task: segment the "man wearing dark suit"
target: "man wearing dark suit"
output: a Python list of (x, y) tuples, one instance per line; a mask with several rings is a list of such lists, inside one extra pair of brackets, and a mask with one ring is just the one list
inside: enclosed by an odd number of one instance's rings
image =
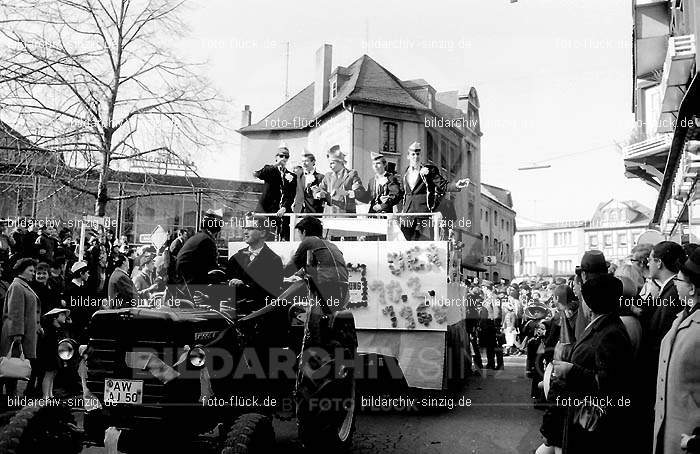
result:
[(302, 164), (303, 173), (298, 177), (297, 181), (296, 194), (294, 204), (294, 212), (301, 213), (323, 213), (323, 201), (314, 197), (314, 191), (317, 191), (319, 186), (323, 180), (324, 176), (315, 170), (315, 156), (310, 153), (304, 153)]
[(264, 181), (263, 189), (256, 210), (265, 213), (275, 213), (278, 218), (274, 219), (278, 234), (285, 240), (289, 239), (289, 217), (282, 217), (283, 214), (292, 212), (292, 206), (296, 193), (296, 175), (285, 168), (290, 155), (286, 145), (281, 144), (276, 155), (275, 165), (266, 165), (259, 170), (253, 173), (253, 176)]
[(267, 304), (271, 304), (271, 300), (279, 296), (283, 280), (283, 266), (281, 258), (265, 244), (266, 230), (264, 226), (264, 221), (259, 218), (249, 218), (245, 220), (244, 233), (244, 241), (249, 245), (234, 254), (228, 261), (226, 273), (229, 280), (229, 286), (236, 286), (236, 298), (239, 302), (238, 310), (244, 313), (248, 313), (261, 308)]
[(108, 301), (112, 309), (137, 306), (140, 298), (133, 282), (128, 274), (129, 270), (129, 259), (123, 254), (118, 254), (114, 260), (115, 268), (109, 279), (108, 286)]
[(200, 226), (201, 230), (187, 241), (180, 250), (177, 257), (177, 272), (188, 286), (206, 286), (209, 282), (208, 272), (218, 268), (218, 251), (216, 239), (221, 230), (223, 223), (222, 216), (213, 211), (209, 210), (203, 216)]
[(386, 170), (387, 159), (380, 153), (371, 152), (375, 175), (370, 178), (365, 192), (356, 198), (360, 201), (370, 204), (369, 213), (392, 213), (393, 207), (401, 201), (403, 194), (399, 178), (393, 173)]
[(641, 382), (642, 395), (649, 398), (644, 401), (644, 433), (648, 441), (647, 445), (651, 446), (652, 440), (654, 417), (654, 401), (661, 343), (662, 339), (671, 327), (676, 316), (683, 308), (675, 284), (675, 279), (681, 265), (687, 258), (682, 246), (674, 242), (668, 241), (662, 241), (654, 246), (649, 256), (649, 269), (650, 277), (660, 284), (661, 288), (658, 298), (648, 298), (643, 306), (640, 320), (642, 327), (642, 342), (640, 350), (640, 364), (642, 373)]
[[(404, 173), (403, 180), (404, 199), (403, 204), (403, 213), (432, 213), (437, 210), (443, 197), (446, 192), (458, 192), (467, 187), (471, 181), (467, 178), (460, 179), (450, 184), (440, 173), (436, 166), (422, 163), (421, 158), (421, 145), (417, 141), (409, 146), (408, 155), (409, 166)], [(432, 240), (433, 233), (432, 222), (428, 219), (416, 217), (414, 218), (402, 218), (401, 223), (401, 230), (407, 240)]]
[(591, 311), (592, 319), (572, 349), (569, 362), (554, 360), (551, 378), (564, 393), (560, 395), (589, 400), (590, 404), (583, 404), (589, 407), (597, 402), (605, 404), (605, 413), (596, 427), (589, 430), (580, 427), (577, 412), (581, 404), (558, 403), (567, 410), (562, 442), (565, 453), (606, 453), (629, 452), (625, 447), (629, 445), (629, 439), (619, 434), (631, 434), (629, 407), (618, 403), (620, 398), (629, 399), (631, 383), (633, 383), (632, 365), (633, 349), (628, 333), (617, 312), (622, 294), (622, 282), (609, 273), (583, 282), (581, 290), (584, 299)]

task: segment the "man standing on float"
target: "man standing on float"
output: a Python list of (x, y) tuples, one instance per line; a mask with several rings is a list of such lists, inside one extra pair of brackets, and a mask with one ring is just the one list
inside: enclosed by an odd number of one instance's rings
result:
[[(469, 186), (470, 178), (464, 178), (451, 183), (442, 176), (436, 166), (422, 163), (422, 151), (420, 143), (414, 142), (409, 146), (408, 153), (409, 166), (404, 173), (403, 178), (404, 199), (403, 204), (403, 213), (432, 213), (437, 210), (446, 192), (458, 192)], [(423, 216), (401, 218), (401, 229), (406, 239), (412, 241), (433, 239), (433, 228), (431, 220)]]

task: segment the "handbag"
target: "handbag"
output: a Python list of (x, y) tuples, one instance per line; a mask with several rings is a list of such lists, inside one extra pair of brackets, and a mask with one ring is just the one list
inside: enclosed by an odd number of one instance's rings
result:
[(18, 379), (28, 381), (31, 375), (31, 364), (29, 360), (25, 358), (23, 351), (21, 341), (20, 344), (20, 358), (11, 357), (15, 341), (14, 339), (5, 357), (0, 358), (0, 377)]
[(599, 405), (593, 404), (586, 405), (582, 405), (576, 408), (574, 414), (574, 422), (586, 431), (591, 432), (595, 431), (597, 429), (606, 413), (605, 409)]

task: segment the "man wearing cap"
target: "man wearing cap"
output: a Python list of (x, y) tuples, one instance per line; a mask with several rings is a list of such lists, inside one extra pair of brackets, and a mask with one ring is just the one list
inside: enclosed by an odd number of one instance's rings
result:
[[(286, 145), (282, 142), (277, 152), (274, 165), (266, 165), (259, 170), (253, 173), (253, 176), (265, 182), (263, 188), (256, 211), (266, 213), (274, 213), (278, 216), (292, 212), (292, 206), (296, 193), (297, 178), (295, 174), (289, 171), (286, 167), (290, 154)], [(277, 232), (285, 239), (289, 239), (289, 219), (285, 217), (276, 221)]]
[(294, 204), (295, 208), (294, 211), (301, 213), (323, 213), (323, 200), (314, 197), (314, 192), (317, 191), (319, 186), (323, 180), (324, 175), (316, 171), (315, 167), (316, 163), (315, 156), (308, 152), (303, 155), (302, 168), (302, 174), (298, 177)]
[(200, 231), (186, 241), (177, 256), (177, 272), (187, 286), (197, 285), (205, 287), (208, 283), (208, 272), (218, 268), (218, 251), (216, 240), (220, 232), (223, 225), (223, 218), (217, 213), (209, 209), (204, 215), (200, 224)]
[(606, 259), (602, 251), (596, 250), (589, 250), (584, 253), (581, 261), (581, 265), (576, 267), (576, 274), (580, 279), (580, 284), (574, 285), (574, 292), (581, 303), (576, 317), (575, 328), (575, 335), (576, 339), (580, 339), (586, 327), (591, 320), (591, 316), (589, 307), (584, 300), (581, 291), (582, 284), (589, 280), (599, 277), (607, 275), (609, 263)]
[(370, 178), (366, 191), (357, 197), (359, 201), (370, 204), (369, 213), (389, 213), (393, 211), (393, 207), (399, 203), (403, 195), (399, 178), (393, 173), (386, 170), (387, 161), (383, 154), (371, 152), (371, 156), (373, 163), (374, 176)]
[(364, 197), (365, 190), (363, 186), (357, 171), (353, 169), (347, 169), (345, 166), (346, 161), (345, 156), (339, 149), (332, 149), (328, 155), (330, 163), (331, 172), (326, 173), (318, 189), (314, 194), (315, 198), (323, 200), (332, 208), (333, 212), (342, 213), (356, 213), (356, 196)]
[[(458, 192), (466, 188), (470, 182), (469, 178), (460, 179), (450, 184), (440, 173), (436, 166), (428, 164), (423, 164), (421, 159), (422, 149), (421, 144), (413, 141), (408, 150), (408, 160), (409, 164), (403, 176), (403, 188), (404, 192), (403, 213), (432, 213), (437, 210), (446, 192)], [(419, 218), (407, 218), (402, 221), (401, 229), (407, 240), (432, 240), (433, 230), (429, 221)]]
[(241, 313), (249, 313), (263, 307), (279, 296), (283, 279), (282, 271), (283, 267), (281, 258), (265, 244), (266, 231), (263, 218), (250, 216), (245, 220), (244, 229), (244, 240), (249, 246), (236, 252), (227, 262), (226, 273), (230, 286), (236, 286), (236, 298), (239, 302), (238, 308)]

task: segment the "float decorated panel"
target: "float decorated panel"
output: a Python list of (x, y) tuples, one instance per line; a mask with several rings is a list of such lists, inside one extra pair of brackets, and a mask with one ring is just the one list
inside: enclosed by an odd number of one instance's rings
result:
[[(446, 331), (448, 324), (454, 323), (455, 315), (450, 312), (460, 309), (449, 303), (453, 300), (448, 293), (447, 242), (435, 241), (398, 241), (388, 242), (366, 241), (336, 241), (335, 243), (343, 253), (349, 273), (349, 289), (350, 295), (348, 307), (353, 313), (356, 327), (361, 329), (415, 330)], [(283, 263), (288, 263), (298, 246), (299, 242), (268, 242), (268, 246), (282, 258)], [(246, 243), (232, 242), (229, 246), (229, 254), (233, 255), (238, 250), (246, 247)]]

